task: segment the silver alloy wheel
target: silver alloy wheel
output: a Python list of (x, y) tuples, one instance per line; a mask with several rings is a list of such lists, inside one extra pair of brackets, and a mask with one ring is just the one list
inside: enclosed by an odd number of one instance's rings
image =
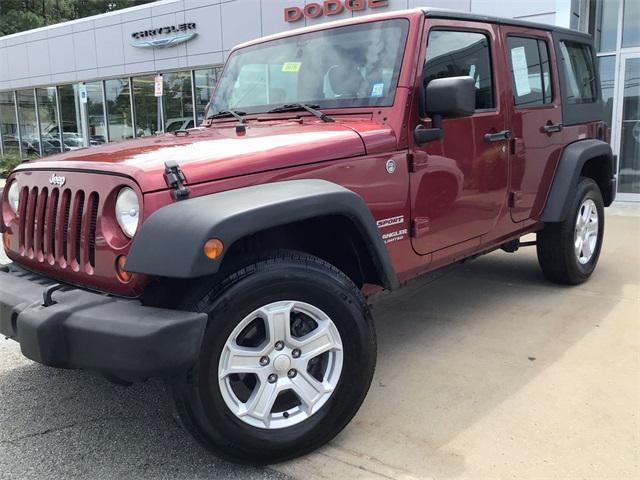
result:
[(588, 263), (591, 259), (596, 249), (598, 238), (598, 233), (599, 229), (598, 224), (598, 212), (594, 201), (590, 199), (586, 199), (579, 208), (574, 233), (574, 251), (579, 263), (583, 265)]
[[(286, 428), (304, 421), (318, 411), (330, 398), (338, 383), (343, 367), (343, 353), (341, 337), (333, 321), (321, 310), (309, 304), (296, 301), (278, 301), (261, 307), (245, 317), (236, 327), (227, 340), (219, 362), (218, 377), (221, 394), (228, 408), (245, 423), (256, 427), (270, 429)], [(259, 344), (246, 346), (245, 332), (258, 332), (257, 337), (263, 336)], [(306, 322), (300, 336), (296, 336), (292, 322), (296, 322), (299, 334), (301, 322)], [(287, 396), (288, 402), (281, 402)]]

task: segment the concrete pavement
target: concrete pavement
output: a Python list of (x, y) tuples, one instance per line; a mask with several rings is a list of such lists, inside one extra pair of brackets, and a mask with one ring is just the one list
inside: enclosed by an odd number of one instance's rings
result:
[(123, 389), (86, 373), (52, 370), (25, 360), (13, 343), (0, 339), (0, 478), (273, 478), (279, 472), (299, 479), (530, 478), (640, 478), (640, 207), (622, 204), (607, 211), (605, 243), (598, 269), (591, 280), (580, 287), (560, 287), (546, 282), (539, 271), (533, 247), (512, 254), (496, 252), (452, 269), (436, 279), (419, 280), (398, 293), (377, 299), (373, 306), (379, 341), (378, 367), (370, 393), (356, 418), (337, 439), (312, 455), (265, 470), (240, 468), (217, 460), (198, 447), (172, 422), (161, 384), (156, 381)]
[(329, 446), (311, 456), (277, 467), (296, 478), (398, 478), (640, 478), (640, 353), (640, 208), (623, 206), (608, 210), (605, 243), (600, 263), (593, 279), (580, 287), (561, 287), (547, 283), (541, 275), (533, 248), (510, 254), (497, 252), (461, 266), (433, 283), (420, 282), (374, 305), (379, 343), (379, 362), (372, 390), (352, 425)]

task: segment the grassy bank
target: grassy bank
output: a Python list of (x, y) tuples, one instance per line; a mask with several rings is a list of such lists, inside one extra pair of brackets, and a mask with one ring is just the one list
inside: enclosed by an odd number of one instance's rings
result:
[(0, 177), (6, 177), (21, 161), (19, 155), (15, 154), (7, 154), (5, 155), (0, 155)]

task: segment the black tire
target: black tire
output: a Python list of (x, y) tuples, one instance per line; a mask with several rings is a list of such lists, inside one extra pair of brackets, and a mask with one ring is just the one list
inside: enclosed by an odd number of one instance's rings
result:
[[(181, 308), (208, 313), (209, 319), (198, 364), (187, 376), (169, 382), (178, 419), (197, 441), (218, 456), (244, 464), (261, 465), (279, 462), (305, 454), (328, 442), (344, 428), (356, 413), (365, 398), (374, 373), (376, 356), (376, 342), (373, 324), (363, 295), (350, 279), (335, 267), (316, 257), (293, 251), (279, 251), (238, 270), (191, 297)], [(301, 423), (277, 429), (258, 428), (242, 421), (227, 407), (218, 384), (218, 366), (225, 343), (241, 320), (259, 307), (281, 300), (294, 300), (310, 304), (320, 309), (329, 316), (337, 328), (343, 343), (343, 365), (339, 380), (331, 396), (319, 410)]]
[[(566, 220), (558, 223), (547, 223), (542, 230), (537, 233), (537, 254), (539, 263), (546, 278), (556, 283), (574, 285), (585, 282), (593, 273), (598, 261), (602, 245), (604, 230), (604, 206), (601, 193), (595, 181), (590, 178), (582, 177), (579, 182), (578, 187)], [(589, 260), (584, 264), (580, 262), (574, 248), (576, 223), (582, 205), (588, 199), (592, 200), (596, 207), (598, 222), (598, 230), (595, 248)]]

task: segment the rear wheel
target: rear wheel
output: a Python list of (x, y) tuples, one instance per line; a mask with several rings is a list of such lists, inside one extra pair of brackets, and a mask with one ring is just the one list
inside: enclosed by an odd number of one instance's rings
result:
[(180, 421), (194, 437), (215, 453), (241, 463), (260, 464), (277, 462), (307, 453), (331, 439), (349, 422), (363, 401), (369, 387), (375, 366), (375, 337), (367, 306), (359, 290), (343, 273), (318, 258), (295, 252), (281, 252), (236, 271), (211, 289), (207, 288), (182, 307), (209, 313), (209, 320), (198, 364), (190, 374), (172, 383), (171, 388)]
[(546, 224), (544, 229), (537, 233), (537, 251), (539, 263), (546, 277), (555, 282), (565, 284), (578, 284), (587, 280), (595, 269), (600, 253), (604, 231), (604, 206), (600, 191), (596, 183), (591, 178), (581, 178), (577, 189), (577, 193), (567, 218), (564, 222)]

